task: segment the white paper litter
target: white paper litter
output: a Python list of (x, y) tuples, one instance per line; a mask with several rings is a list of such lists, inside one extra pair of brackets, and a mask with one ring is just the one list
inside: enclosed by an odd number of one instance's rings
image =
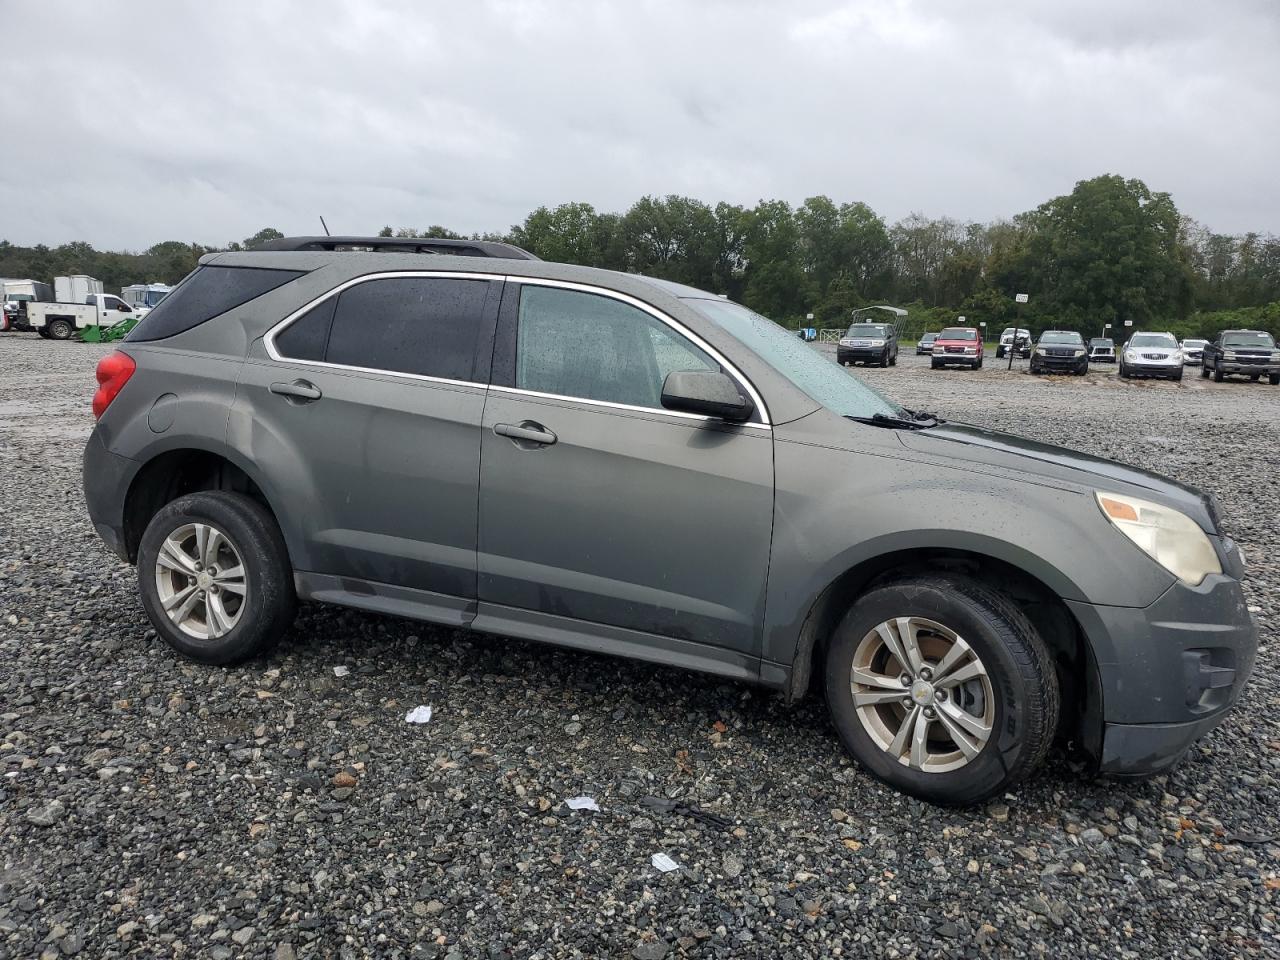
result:
[(333, 669), (334, 676), (339, 678), (347, 676), (350, 672), (348, 667), (344, 666), (335, 666)]
[(405, 717), (406, 722), (418, 724), (426, 724), (432, 719), (432, 708), (429, 704), (416, 707), (408, 712)]
[(670, 872), (679, 869), (679, 864), (670, 857), (664, 853), (657, 853), (652, 856), (651, 861), (652, 865), (662, 872)]
[(586, 796), (579, 796), (564, 800), (566, 804), (571, 810), (588, 810), (600, 812), (600, 808), (597, 803), (592, 797)]

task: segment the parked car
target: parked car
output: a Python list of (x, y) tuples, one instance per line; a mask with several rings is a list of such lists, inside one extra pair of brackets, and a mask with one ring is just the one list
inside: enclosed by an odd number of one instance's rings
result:
[(1140, 332), (1132, 334), (1123, 347), (1119, 363), (1119, 374), (1121, 378), (1142, 377), (1160, 377), (1181, 381), (1183, 374), (1183, 361), (1178, 341), (1171, 333)]
[(1001, 335), (996, 351), (996, 357), (999, 359), (1004, 358), (1012, 348), (1017, 356), (1025, 358), (1031, 356), (1032, 338), (1030, 331), (1024, 328), (1006, 328)]
[(854, 323), (849, 328), (845, 336), (840, 339), (837, 346), (837, 362), (842, 365), (863, 362), (867, 364), (876, 363), (882, 367), (896, 365), (898, 353), (898, 343), (896, 329), (892, 324)]
[(931, 355), (933, 347), (938, 335), (937, 333), (927, 332), (922, 335), (916, 346), (916, 355)]
[(1264, 331), (1238, 330), (1225, 330), (1203, 348), (1202, 377), (1208, 377), (1211, 371), (1215, 382), (1221, 382), (1225, 375), (1236, 374), (1247, 375), (1253, 382), (1265, 375), (1273, 386), (1280, 385), (1280, 353), (1271, 334)]
[(969, 366), (973, 369), (980, 369), (983, 364), (983, 344), (979, 330), (971, 327), (949, 327), (939, 333), (933, 345), (931, 363), (932, 369), (953, 365)]
[(1089, 339), (1089, 353), (1088, 358), (1090, 362), (1116, 362), (1116, 357), (1114, 341), (1109, 338), (1099, 338)]
[(1033, 351), (1029, 366), (1030, 374), (1037, 374), (1048, 372), (1062, 372), (1080, 375), (1087, 374), (1089, 363), (1088, 353), (1082, 336), (1076, 331), (1045, 331)]
[[(137, 565), (141, 604), (160, 638), (202, 664), (229, 664), (260, 653), (290, 627), (297, 598), (328, 602), (478, 631), (682, 666), (772, 687), (794, 701), (819, 677), (841, 742), (868, 771), (901, 790), (936, 802), (967, 803), (1002, 794), (1036, 768), (1054, 741), (1078, 743), (1094, 769), (1125, 777), (1163, 772), (1227, 714), (1250, 674), (1258, 638), (1240, 584), (1244, 566), (1208, 495), (1145, 470), (907, 409), (871, 390), (784, 329), (744, 307), (678, 283), (538, 260), (509, 245), (471, 241), (293, 237), (250, 252), (211, 254), (97, 366), (96, 422), (84, 452), (84, 490), (93, 526), (118, 557)], [(979, 350), (976, 329), (949, 329), (935, 346)]]
[(1203, 349), (1209, 341), (1202, 339), (1187, 338), (1181, 341), (1180, 346), (1183, 356), (1183, 361), (1184, 365), (1201, 365), (1203, 358)]

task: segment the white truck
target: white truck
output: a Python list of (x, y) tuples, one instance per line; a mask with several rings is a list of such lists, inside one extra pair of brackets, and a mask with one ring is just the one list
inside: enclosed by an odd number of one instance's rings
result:
[(38, 281), (27, 279), (6, 278), (0, 281), (0, 332), (12, 329), (22, 329), (25, 316), (27, 303), (35, 301), (51, 301), (54, 295), (48, 284)]
[(91, 327), (109, 328), (126, 321), (138, 319), (138, 315), (128, 303), (113, 294), (88, 294), (86, 303), (44, 302), (30, 302), (26, 304), (26, 315), (24, 321), (18, 328), (34, 331), (46, 338), (66, 340), (78, 331)]

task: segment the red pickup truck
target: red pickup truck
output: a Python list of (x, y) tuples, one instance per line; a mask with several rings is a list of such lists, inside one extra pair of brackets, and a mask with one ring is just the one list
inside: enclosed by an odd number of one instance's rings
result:
[(965, 365), (977, 370), (983, 365), (983, 343), (978, 328), (956, 327), (948, 327), (939, 333), (933, 345), (931, 363), (933, 369), (949, 365)]

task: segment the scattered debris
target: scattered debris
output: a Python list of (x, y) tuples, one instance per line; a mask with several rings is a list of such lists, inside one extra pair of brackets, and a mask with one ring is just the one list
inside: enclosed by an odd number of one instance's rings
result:
[(642, 804), (659, 813), (682, 815), (701, 822), (718, 829), (727, 830), (734, 828), (733, 821), (690, 804), (684, 804), (678, 801), (652, 796), (646, 796), (641, 799)]
[(340, 665), (333, 667), (334, 676), (339, 678), (347, 676), (350, 672), (349, 667)]
[(432, 706), (428, 705), (423, 705), (414, 708), (407, 713), (405, 717), (406, 722), (418, 724), (426, 724), (432, 719)]
[(665, 853), (657, 853), (652, 856), (651, 861), (652, 865), (661, 872), (666, 873), (680, 869), (680, 865)]
[(572, 810), (588, 810), (600, 812), (600, 808), (594, 798), (587, 796), (580, 796), (566, 799), (565, 804)]

